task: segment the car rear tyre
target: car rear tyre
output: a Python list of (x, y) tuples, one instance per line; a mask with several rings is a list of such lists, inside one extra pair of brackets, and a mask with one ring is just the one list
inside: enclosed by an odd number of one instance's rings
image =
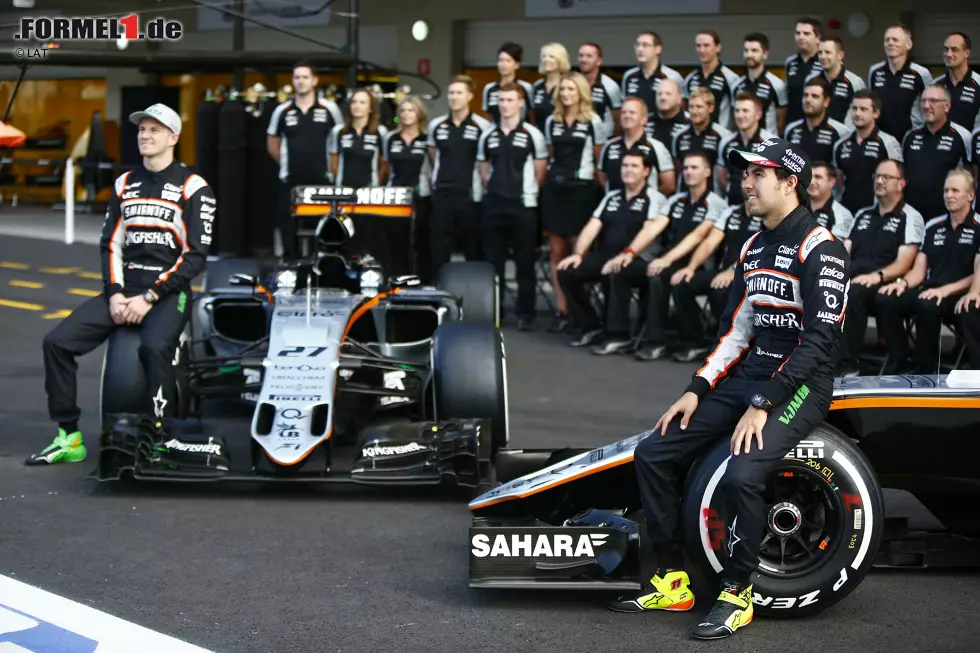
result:
[(495, 269), (492, 264), (484, 262), (451, 262), (442, 266), (439, 271), (436, 286), (458, 298), (462, 308), (462, 321), (483, 323), (499, 327), (499, 284)]
[(493, 455), (508, 443), (509, 433), (507, 396), (506, 365), (502, 334), (496, 327), (486, 324), (460, 323), (446, 323), (437, 328), (433, 336), (432, 352), (433, 388), (437, 419), (489, 418), (491, 422)]
[[(861, 582), (872, 564), (884, 530), (883, 497), (878, 481), (864, 455), (843, 433), (823, 423), (782, 460), (767, 481), (765, 493), (768, 515), (767, 531), (760, 549), (758, 570), (752, 575), (754, 608), (760, 615), (773, 617), (799, 617), (818, 612), (841, 600)], [(732, 519), (726, 504), (723, 478), (730, 456), (727, 438), (696, 463), (689, 477), (682, 510), (684, 533), (695, 570), (710, 581), (719, 580), (729, 559), (728, 526)]]

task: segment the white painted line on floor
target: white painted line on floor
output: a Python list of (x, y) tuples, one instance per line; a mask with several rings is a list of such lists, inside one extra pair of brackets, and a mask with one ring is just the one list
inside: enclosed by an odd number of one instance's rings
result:
[(205, 649), (186, 643), (13, 579), (0, 575), (0, 651), (23, 651), (43, 653), (62, 651), (66, 653), (170, 653), (211, 653)]

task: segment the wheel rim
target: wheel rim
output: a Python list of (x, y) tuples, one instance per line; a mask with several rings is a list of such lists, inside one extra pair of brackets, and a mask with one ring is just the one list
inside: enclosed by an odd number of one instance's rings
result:
[(844, 524), (844, 511), (836, 493), (826, 479), (814, 470), (797, 466), (785, 466), (776, 470), (767, 484), (766, 495), (768, 505), (766, 533), (760, 547), (760, 573), (781, 578), (791, 578), (811, 574), (826, 562), (841, 543), (840, 538)]

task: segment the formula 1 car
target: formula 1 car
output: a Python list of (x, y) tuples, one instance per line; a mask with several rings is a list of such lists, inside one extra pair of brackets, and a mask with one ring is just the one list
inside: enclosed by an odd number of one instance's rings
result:
[[(767, 482), (768, 531), (761, 545), (758, 570), (753, 576), (755, 609), (765, 616), (801, 616), (819, 611), (841, 600), (859, 584), (872, 565), (897, 567), (974, 566), (980, 561), (976, 545), (980, 538), (976, 507), (980, 494), (980, 472), (976, 463), (980, 454), (980, 371), (954, 371), (947, 375), (838, 378), (828, 418), (786, 456)], [(595, 450), (500, 450), (497, 460), (497, 478), (504, 483), (471, 502), (469, 586), (475, 588), (639, 590), (646, 577), (640, 569), (641, 546), (646, 546), (643, 518), (633, 466), (633, 451), (649, 431)], [(730, 454), (727, 439), (705, 453), (689, 470), (683, 494), (682, 523), (692, 568), (704, 581), (716, 581), (727, 563), (731, 546), (724, 477)], [(909, 515), (897, 506), (910, 493), (938, 522), (928, 533), (909, 530)], [(883, 488), (889, 488), (887, 516)]]
[[(102, 381), (102, 448), (95, 478), (157, 480), (352, 482), (366, 484), (453, 484), (470, 488), (488, 487), (493, 457), (508, 441), (506, 364), (499, 324), (499, 283), (491, 264), (450, 262), (440, 270), (436, 285), (424, 286), (415, 275), (390, 275), (362, 241), (353, 253), (361, 215), (400, 220), (413, 216), (411, 188), (351, 188), (295, 187), (294, 215), (317, 219), (310, 256), (286, 262), (223, 258), (209, 263), (202, 292), (193, 299), (191, 326), (176, 354), (178, 418), (161, 419), (150, 407), (138, 355), (139, 333), (123, 327), (115, 332), (107, 348)], [(208, 398), (252, 403), (250, 425), (231, 426), (223, 436), (209, 419), (201, 420)]]

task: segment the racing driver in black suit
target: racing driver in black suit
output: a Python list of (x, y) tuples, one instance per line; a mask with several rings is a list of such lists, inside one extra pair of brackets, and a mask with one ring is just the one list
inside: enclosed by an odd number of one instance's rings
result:
[(76, 359), (100, 346), (119, 325), (134, 325), (140, 332), (139, 358), (146, 376), (146, 409), (160, 418), (173, 416), (176, 403), (173, 359), (189, 315), (190, 282), (205, 269), (216, 213), (215, 195), (205, 180), (173, 159), (182, 124), (177, 113), (163, 104), (157, 104), (129, 116), (138, 127), (138, 143), (144, 166), (118, 176), (108, 205), (100, 245), (104, 292), (82, 304), (43, 338), (45, 384), (50, 418), (59, 424), (58, 434), (50, 445), (27, 459), (29, 466), (82, 461), (87, 455), (78, 423), (80, 411), (77, 405)]
[(634, 459), (648, 533), (656, 555), (657, 570), (649, 585), (635, 597), (624, 597), (608, 606), (616, 611), (687, 610), (695, 605), (688, 575), (684, 570), (679, 519), (680, 490), (689, 461), (722, 438), (730, 438), (731, 454), (723, 482), (727, 484), (728, 510), (727, 546), (731, 556), (723, 573), (722, 590), (713, 607), (691, 634), (698, 639), (726, 638), (753, 618), (751, 573), (756, 569), (766, 525), (766, 505), (762, 496), (768, 476), (784, 455), (822, 421), (831, 403), (835, 365), (845, 312), (850, 263), (844, 244), (818, 223), (809, 210), (807, 189), (811, 181), (811, 164), (801, 148), (774, 137), (758, 144), (752, 152), (735, 150), (729, 154), (729, 163), (747, 172), (741, 184), (749, 214), (762, 217), (765, 228), (744, 243), (727, 305), (721, 320), (718, 343), (681, 398), (664, 413), (650, 434), (636, 447)]

